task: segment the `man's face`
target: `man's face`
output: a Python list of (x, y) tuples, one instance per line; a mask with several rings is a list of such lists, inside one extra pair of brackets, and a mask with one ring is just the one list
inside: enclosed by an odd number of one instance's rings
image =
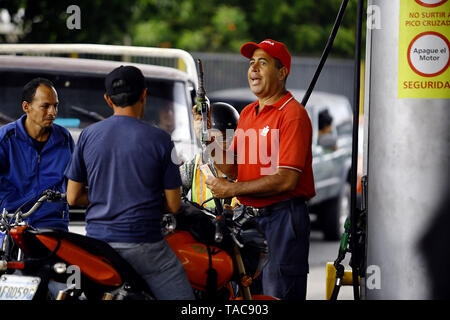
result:
[(44, 129), (51, 127), (56, 117), (58, 110), (58, 97), (55, 89), (48, 87), (45, 85), (41, 85), (37, 87), (35, 95), (31, 103), (27, 102), (23, 102), (23, 109), (27, 116), (27, 120), (31, 124), (39, 127)]
[(284, 81), (280, 81), (280, 69), (277, 68), (275, 59), (263, 50), (258, 48), (254, 52), (252, 58), (250, 59), (248, 73), (248, 80), (251, 91), (259, 98), (269, 97), (276, 93), (282, 85)]
[[(202, 115), (196, 111), (196, 107), (193, 107), (193, 125), (195, 134), (197, 138), (197, 139), (201, 140), (202, 130), (202, 124), (203, 126), (202, 119)], [(212, 126), (211, 125), (211, 111), (208, 115), (207, 120), (207, 127), (209, 130)]]
[[(213, 137), (215, 142), (216, 141), (223, 149), (227, 150), (230, 144), (231, 144), (232, 138), (226, 136), (226, 133), (220, 131), (216, 129), (210, 129), (210, 135), (212, 139)], [(228, 141), (227, 139), (228, 137)]]
[(158, 126), (162, 129), (166, 131), (170, 134), (175, 130), (175, 119), (173, 107), (169, 105), (165, 108), (160, 110), (159, 115), (159, 122)]

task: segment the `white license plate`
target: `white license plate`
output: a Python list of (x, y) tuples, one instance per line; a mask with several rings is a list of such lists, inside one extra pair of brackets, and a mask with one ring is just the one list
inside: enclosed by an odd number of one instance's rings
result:
[(39, 277), (20, 276), (14, 275), (2, 275), (0, 278), (0, 300), (32, 300), (38, 288), (40, 281)]

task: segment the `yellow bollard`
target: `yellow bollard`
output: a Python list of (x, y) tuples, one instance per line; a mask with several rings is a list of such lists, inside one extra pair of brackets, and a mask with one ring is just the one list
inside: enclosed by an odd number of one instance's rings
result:
[[(326, 300), (330, 300), (331, 296), (333, 292), (336, 280), (336, 268), (334, 267), (334, 263), (330, 262), (327, 262), (326, 267), (326, 290), (325, 297), (326, 295)], [(352, 271), (346, 270), (345, 269), (344, 274), (344, 275), (342, 279), (342, 286), (349, 285), (347, 286), (353, 285)], [(360, 277), (358, 277), (358, 284), (360, 284)]]

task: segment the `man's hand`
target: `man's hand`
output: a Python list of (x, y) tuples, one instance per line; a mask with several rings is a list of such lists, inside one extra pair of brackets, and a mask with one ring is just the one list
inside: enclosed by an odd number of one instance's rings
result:
[(205, 182), (208, 187), (216, 198), (226, 198), (243, 195), (248, 195), (254, 197), (266, 197), (280, 194), (294, 190), (298, 182), (301, 173), (298, 171), (287, 169), (283, 169), (279, 168), (277, 172), (271, 175), (266, 175), (254, 180), (244, 181), (239, 181), (232, 183), (223, 178), (217, 178), (207, 179)]
[(235, 196), (233, 187), (234, 183), (228, 181), (227, 179), (223, 178), (208, 178), (205, 182), (205, 183), (212, 193), (215, 198), (222, 198), (220, 199), (230, 198)]

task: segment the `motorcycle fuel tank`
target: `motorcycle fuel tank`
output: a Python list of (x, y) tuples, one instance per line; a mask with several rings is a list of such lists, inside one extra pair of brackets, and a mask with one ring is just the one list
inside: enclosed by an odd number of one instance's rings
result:
[[(175, 232), (165, 237), (170, 246), (182, 263), (192, 287), (201, 290), (206, 290), (207, 274), (210, 264), (208, 249), (206, 245), (197, 241), (188, 231), (176, 231)], [(233, 273), (233, 262), (231, 256), (223, 250), (213, 246), (210, 246), (212, 261), (212, 267), (217, 271), (218, 277), (217, 284), (219, 288), (223, 287), (230, 279)]]

